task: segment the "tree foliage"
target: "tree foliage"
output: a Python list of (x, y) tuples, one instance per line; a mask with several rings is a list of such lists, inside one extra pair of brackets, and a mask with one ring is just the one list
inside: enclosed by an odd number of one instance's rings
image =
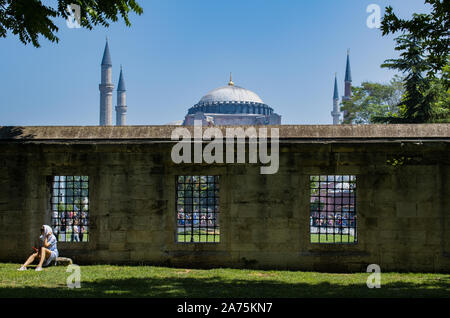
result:
[(39, 47), (39, 37), (42, 36), (52, 42), (58, 42), (59, 38), (57, 36), (58, 28), (54, 22), (55, 19), (60, 18), (67, 19), (71, 13), (66, 9), (69, 5), (74, 4), (80, 6), (80, 26), (90, 30), (97, 25), (109, 26), (110, 21), (115, 22), (121, 17), (127, 26), (130, 26), (129, 16), (130, 10), (140, 15), (143, 11), (135, 0), (57, 0), (55, 7), (45, 5), (39, 0), (0, 0), (0, 37), (6, 37), (9, 32), (19, 37), (20, 41), (26, 44), (32, 43), (33, 46)]
[(346, 115), (343, 122), (345, 124), (369, 124), (374, 122), (373, 119), (375, 117), (394, 116), (398, 114), (398, 105), (404, 91), (402, 78), (397, 76), (392, 79), (390, 83), (386, 84), (368, 82), (364, 82), (359, 86), (352, 87), (352, 99), (343, 101), (342, 104), (341, 111), (345, 111)]
[(450, 1), (446, 0), (425, 0), (425, 4), (431, 5), (431, 12), (428, 14), (413, 14), (412, 19), (408, 20), (398, 18), (391, 6), (387, 7), (381, 23), (381, 28), (383, 36), (392, 33), (399, 32), (410, 35), (420, 42), (423, 47), (422, 49), (427, 52), (426, 60), (428, 75), (431, 76), (436, 73), (441, 71), (447, 63), (447, 58), (449, 54), (450, 40)]
[(430, 77), (425, 76), (425, 72), (431, 67), (426, 56), (426, 50), (422, 41), (417, 39), (414, 35), (406, 34), (396, 38), (397, 45), (395, 49), (402, 52), (399, 58), (386, 60), (382, 67), (394, 69), (401, 72), (405, 75), (404, 84), (405, 91), (398, 105), (399, 109), (398, 113), (385, 116), (377, 116), (373, 118), (373, 122), (396, 123), (426, 123), (448, 121), (449, 109), (448, 98), (444, 97), (448, 94), (448, 81), (444, 75), (443, 71), (436, 74)]
[(374, 122), (395, 123), (416, 123), (447, 122), (449, 118), (448, 90), (449, 86), (448, 76), (445, 75), (445, 70), (448, 69), (450, 39), (449, 35), (450, 21), (450, 1), (430, 0), (425, 0), (425, 4), (429, 4), (433, 7), (429, 14), (414, 14), (411, 20), (399, 19), (393, 12), (392, 7), (387, 7), (381, 28), (384, 35), (391, 33), (402, 32), (396, 39), (396, 50), (401, 52), (399, 58), (386, 60), (382, 67), (398, 70), (405, 76), (404, 83), (405, 91), (398, 106), (398, 113), (372, 117)]
[(430, 90), (430, 80), (423, 75), (429, 66), (424, 56), (424, 48), (420, 41), (416, 39), (414, 35), (408, 34), (400, 36), (396, 39), (397, 43), (396, 50), (401, 51), (400, 58), (386, 60), (382, 67), (394, 69), (406, 74), (404, 86), (406, 91), (399, 105), (401, 109), (401, 117), (395, 116), (383, 120), (383, 118), (377, 118), (376, 121), (398, 122), (412, 123), (429, 122), (433, 116), (432, 107), (432, 103), (435, 97), (432, 90)]
[(434, 94), (434, 101), (432, 105), (433, 113), (434, 117), (432, 122), (443, 123), (450, 123), (450, 84), (450, 63), (447, 63), (443, 68), (441, 77), (432, 79), (430, 85), (430, 89)]

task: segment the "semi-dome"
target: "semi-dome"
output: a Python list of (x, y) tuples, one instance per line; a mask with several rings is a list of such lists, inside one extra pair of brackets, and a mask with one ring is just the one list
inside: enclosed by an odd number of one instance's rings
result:
[(201, 99), (198, 104), (222, 103), (233, 102), (242, 102), (257, 103), (264, 104), (260, 97), (255, 93), (247, 89), (237, 86), (231, 85), (227, 85), (229, 86), (220, 87), (213, 90), (209, 92), (204, 96)]

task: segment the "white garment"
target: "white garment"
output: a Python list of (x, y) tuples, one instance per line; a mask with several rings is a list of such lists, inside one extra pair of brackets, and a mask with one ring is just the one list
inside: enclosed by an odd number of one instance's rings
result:
[(53, 232), (50, 226), (46, 225), (43, 225), (44, 229), (44, 234), (42, 235), (40, 235), (40, 239), (43, 243), (45, 238), (46, 237), (50, 234), (48, 233), (52, 234)]
[(56, 238), (53, 234), (53, 232), (50, 226), (46, 225), (43, 225), (44, 229), (44, 234), (42, 235), (40, 235), (41, 246), (43, 246), (46, 236), (47, 238), (47, 243), (50, 244), (48, 247), (49, 250), (54, 252), (56, 253), (56, 257), (58, 257), (57, 243), (57, 239)]

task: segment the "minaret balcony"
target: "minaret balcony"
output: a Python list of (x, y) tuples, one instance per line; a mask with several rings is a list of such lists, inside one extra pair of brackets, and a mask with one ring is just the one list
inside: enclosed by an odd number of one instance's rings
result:
[(112, 93), (114, 89), (114, 84), (110, 84), (109, 83), (105, 84), (99, 84), (99, 90), (103, 92)]

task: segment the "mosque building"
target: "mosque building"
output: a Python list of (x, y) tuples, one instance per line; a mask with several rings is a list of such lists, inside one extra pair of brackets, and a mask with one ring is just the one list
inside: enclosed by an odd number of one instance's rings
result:
[[(202, 121), (202, 125), (281, 125), (281, 116), (274, 112), (273, 108), (263, 102), (261, 98), (254, 92), (234, 84), (231, 73), (228, 85), (214, 89), (203, 96), (197, 104), (189, 108), (184, 120), (179, 123), (185, 126), (193, 126), (195, 121)], [(104, 126), (108, 126), (112, 125), (112, 110), (114, 85), (112, 82), (112, 65), (108, 42), (107, 40), (104, 51), (101, 66), (101, 82), (99, 86), (100, 94), (100, 120), (99, 125)], [(122, 67), (121, 67), (117, 90), (116, 117), (116, 126), (121, 126), (126, 125), (126, 115), (127, 111), (125, 82)], [(339, 98), (337, 80), (337, 75), (335, 78), (333, 100), (333, 109), (331, 113), (333, 120), (333, 124), (341, 124), (341, 113), (339, 109)], [(351, 76), (349, 52), (347, 52), (347, 61), (345, 77), (345, 92), (342, 98), (343, 101), (351, 98), (351, 86), (352, 80)]]
[(281, 116), (275, 113), (272, 107), (265, 104), (257, 94), (249, 90), (235, 85), (230, 74), (230, 80), (227, 86), (217, 88), (211, 91), (201, 98), (199, 102), (190, 108), (184, 120), (183, 125), (187, 126), (194, 125), (194, 120), (202, 120), (202, 124), (211, 125), (277, 125), (281, 124)]

